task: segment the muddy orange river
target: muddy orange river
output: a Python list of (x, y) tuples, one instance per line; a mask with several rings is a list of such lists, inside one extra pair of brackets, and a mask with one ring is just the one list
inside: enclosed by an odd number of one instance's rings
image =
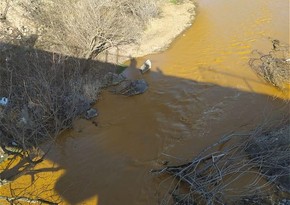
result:
[[(131, 97), (126, 97), (103, 92), (100, 100), (96, 105), (100, 113), (96, 120), (97, 127), (91, 121), (79, 120), (74, 124), (74, 129), (63, 134), (52, 148), (44, 162), (36, 167), (34, 174), (21, 177), (9, 186), (17, 192), (18, 188), (27, 188), (22, 193), (35, 195), (50, 199), (57, 199), (66, 204), (129, 205), (127, 204), (147, 205), (159, 204), (162, 199), (162, 194), (166, 188), (158, 177), (149, 173), (151, 168), (161, 168), (164, 161), (174, 164), (184, 163), (207, 146), (217, 141), (221, 136), (233, 132), (246, 133), (263, 123), (279, 121), (283, 115), (289, 115), (289, 109), (282, 100), (290, 97), (265, 83), (249, 68), (248, 63), (252, 50), (257, 49), (266, 53), (272, 48), (271, 39), (278, 39), (284, 43), (289, 43), (289, 0), (198, 0), (198, 7), (197, 16), (192, 26), (187, 31), (180, 35), (166, 51), (136, 59), (139, 67), (145, 59), (151, 59), (153, 66), (152, 70), (143, 76), (150, 85), (149, 90), (142, 95)], [(33, 180), (33, 186), (29, 186)]]

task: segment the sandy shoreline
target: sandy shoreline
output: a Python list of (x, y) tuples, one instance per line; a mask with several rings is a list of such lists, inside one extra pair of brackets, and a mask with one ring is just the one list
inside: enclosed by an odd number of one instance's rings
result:
[[(154, 19), (150, 22), (137, 43), (119, 46), (118, 49), (115, 47), (111, 48), (106, 52), (98, 56), (98, 60), (119, 64), (127, 60), (131, 57), (138, 57), (162, 51), (169, 47), (173, 40), (189, 27), (191, 26), (195, 16), (195, 11), (196, 7), (193, 0), (184, 0), (179, 4), (170, 3), (170, 0), (164, 0), (160, 2), (160, 17)], [(11, 42), (11, 39), (16, 38), (15, 41), (24, 40), (35, 34), (39, 34), (39, 39), (41, 39), (42, 31), (40, 31), (37, 25), (33, 21), (23, 17), (24, 10), (19, 6), (13, 4), (13, 9), (10, 9), (7, 18), (9, 24), (0, 23), (0, 30), (4, 31), (0, 33), (0, 40), (5, 40), (4, 37), (8, 38), (7, 41)], [(4, 6), (0, 3), (0, 9)], [(34, 46), (34, 40), (30, 46)]]
[[(129, 59), (129, 57), (140, 57), (145, 55), (154, 53), (162, 51), (169, 47), (173, 40), (178, 36), (185, 30), (191, 26), (193, 21), (195, 17), (195, 9), (196, 7), (193, 1), (189, 0), (185, 0), (182, 4), (175, 4), (166, 2), (163, 3), (161, 13), (161, 17), (155, 19), (150, 22), (147, 28), (144, 32), (137, 44), (131, 44), (118, 47), (118, 52), (116, 48), (112, 48), (107, 51), (107, 61), (113, 63), (121, 63)], [(104, 54), (101, 58), (102, 59), (106, 58)]]

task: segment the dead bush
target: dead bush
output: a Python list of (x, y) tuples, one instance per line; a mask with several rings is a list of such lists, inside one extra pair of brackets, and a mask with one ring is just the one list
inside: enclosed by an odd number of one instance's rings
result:
[(39, 45), (46, 48), (52, 45), (52, 50), (71, 55), (75, 55), (82, 56), (86, 58), (91, 58), (110, 47), (116, 46), (133, 42), (137, 42), (141, 32), (145, 29), (147, 21), (151, 18), (158, 16), (158, 1), (148, 0), (139, 0), (135, 1), (125, 0), (62, 0), (64, 1), (51, 0), (49, 3), (43, 4), (39, 7), (39, 10), (30, 10), (35, 7), (23, 5), (30, 13), (30, 17), (37, 21), (39, 25), (45, 25), (46, 29), (46, 33), (41, 42), (45, 45)]
[(91, 103), (96, 101), (97, 96), (100, 91), (101, 68), (100, 65), (90, 65), (95, 67), (87, 70), (85, 74), (82, 67), (88, 62), (57, 54), (52, 54), (45, 52), (34, 50), (27, 50), (16, 47), (0, 52), (0, 95), (9, 98), (8, 105), (1, 111), (0, 122), (1, 140), (0, 144), (9, 146), (12, 142), (23, 150), (28, 150), (32, 147), (37, 147), (41, 142), (54, 139), (61, 131), (71, 127), (73, 119), (82, 114), (91, 107)]
[(278, 40), (273, 40), (273, 49), (267, 54), (262, 53), (257, 51), (255, 51), (256, 57), (250, 59), (249, 64), (252, 69), (263, 79), (267, 81), (267, 82), (280, 89), (283, 90), (289, 89), (290, 79), (290, 69), (289, 50), (289, 46), (281, 46)]
[[(30, 186), (34, 185), (35, 170), (33, 170), (37, 164), (41, 163), (49, 152), (57, 137), (63, 131), (72, 127), (72, 123), (74, 119), (81, 115), (86, 116), (87, 111), (96, 100), (101, 88), (100, 80), (107, 72), (116, 70), (114, 65), (70, 57), (58, 54), (37, 50), (28, 49), (24, 47), (14, 46), (7, 44), (0, 51), (0, 97), (8, 97), (8, 102), (6, 105), (0, 104), (0, 163), (7, 159), (8, 163), (3, 163), (0, 172), (0, 187), (8, 184), (20, 177), (24, 175), (28, 176), (31, 175), (32, 180)], [(5, 200), (13, 204), (31, 203), (42, 204), (58, 204), (59, 198), (53, 196), (46, 196), (42, 199), (41, 193), (35, 192), (32, 194), (26, 192), (26, 188), (17, 188), (17, 192), (11, 187), (9, 196), (4, 196), (0, 195), (0, 200)], [(57, 167), (50, 170), (58, 170), (61, 169)]]
[[(273, 131), (264, 131), (261, 127), (251, 133), (245, 134), (231, 134), (223, 137), (216, 143), (208, 147), (192, 160), (187, 163), (176, 166), (168, 166), (160, 170), (154, 170), (151, 172), (162, 174), (166, 174), (171, 176), (161, 183), (168, 184), (171, 195), (166, 195), (162, 200), (161, 204), (171, 204), (187, 205), (206, 204), (210, 205), (217, 204), (244, 204), (236, 202), (246, 200), (250, 200), (259, 199), (258, 201), (262, 201), (268, 199), (268, 194), (278, 193), (282, 191), (290, 193), (290, 177), (290, 147), (289, 134), (290, 126), (287, 124)], [(275, 197), (279, 200), (279, 196)], [(279, 192), (275, 191), (277, 188)]]

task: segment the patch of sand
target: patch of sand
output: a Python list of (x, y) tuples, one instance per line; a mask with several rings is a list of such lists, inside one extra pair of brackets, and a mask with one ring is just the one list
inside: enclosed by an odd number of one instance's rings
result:
[[(161, 14), (159, 18), (156, 18), (151, 21), (146, 29), (143, 33), (138, 43), (136, 44), (131, 44), (118, 47), (118, 52), (116, 48), (112, 48), (108, 50), (107, 55), (107, 61), (114, 63), (121, 63), (127, 60), (131, 57), (138, 57), (162, 51), (169, 47), (173, 40), (179, 35), (186, 29), (191, 26), (195, 16), (195, 5), (193, 1), (189, 0), (184, 0), (181, 4), (177, 4), (169, 3), (169, 1), (163, 2), (161, 6)], [(116, 57), (118, 54), (118, 58)]]

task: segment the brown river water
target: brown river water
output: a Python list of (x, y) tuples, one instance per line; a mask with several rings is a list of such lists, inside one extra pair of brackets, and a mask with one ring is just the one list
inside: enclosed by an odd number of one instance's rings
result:
[(63, 134), (52, 148), (45, 161), (35, 169), (35, 175), (21, 177), (12, 184), (12, 188), (23, 187), (28, 187), (32, 179), (35, 183), (22, 193), (38, 194), (43, 197), (53, 195), (53, 199), (60, 197), (63, 204), (96, 204), (101, 205), (158, 204), (162, 198), (162, 193), (166, 188), (157, 176), (149, 173), (150, 169), (162, 167), (162, 162), (167, 161), (171, 164), (177, 164), (186, 162), (207, 146), (215, 142), (222, 136), (231, 132), (246, 133), (263, 123), (279, 121), (283, 115), (289, 115), (289, 109), (283, 102), (283, 98), (289, 98), (289, 94), (283, 94), (257, 77), (249, 67), (248, 63), (252, 50), (257, 49), (264, 52), (270, 51), (272, 45), (270, 39), (278, 39), (282, 42), (289, 43), (289, 0), (198, 0), (198, 7), (197, 16), (194, 23), (187, 31), (180, 35), (166, 51), (136, 59), (138, 67), (147, 59), (151, 59), (153, 66), (152, 70), (143, 76), (150, 85), (148, 92), (138, 96), (128, 97), (113, 95), (106, 91), (101, 95), (101, 99), (96, 105), (100, 113), (96, 120), (97, 127), (91, 121), (79, 120), (74, 124), (74, 129)]

